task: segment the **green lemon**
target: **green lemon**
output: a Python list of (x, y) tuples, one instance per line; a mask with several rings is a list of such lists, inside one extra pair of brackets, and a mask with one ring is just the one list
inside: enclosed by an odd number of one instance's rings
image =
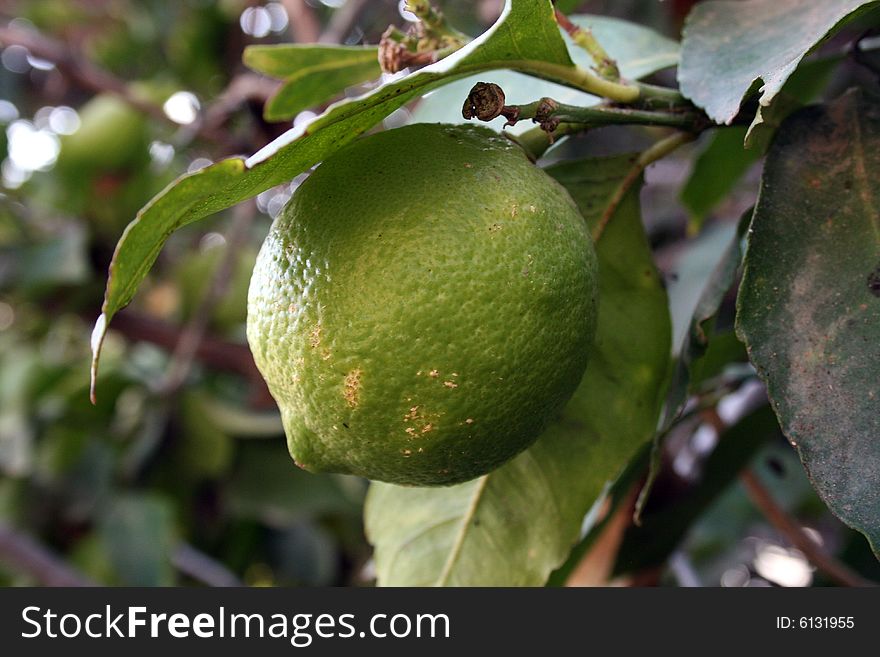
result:
[(148, 160), (148, 149), (149, 137), (146, 117), (122, 100), (110, 94), (99, 94), (79, 108), (80, 126), (77, 131), (62, 138), (58, 164), (62, 169), (80, 173), (87, 172), (120, 170), (135, 164), (142, 165)]
[(583, 374), (596, 320), (596, 259), (586, 225), (566, 191), (527, 159), (519, 147), (483, 127), (418, 124), (365, 137), (327, 159), (298, 189), (274, 223), (260, 251), (249, 288), (247, 336), (257, 364), (279, 406), (293, 459), (306, 470), (349, 473), (392, 483), (421, 486), (455, 484), (487, 473), (528, 447), (569, 398)]

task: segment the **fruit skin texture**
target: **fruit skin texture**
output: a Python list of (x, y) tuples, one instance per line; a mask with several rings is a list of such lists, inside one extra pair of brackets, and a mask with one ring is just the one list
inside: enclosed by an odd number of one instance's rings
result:
[(327, 159), (298, 189), (275, 222), (260, 251), (248, 294), (248, 339), (257, 364), (279, 406), (292, 456), (305, 470), (350, 473), (397, 484), (426, 486), (456, 484), (490, 472), (530, 445), (568, 399), (582, 377), (596, 319), (596, 258), (585, 223), (566, 191), (525, 157), (520, 148), (484, 127), (418, 124), (366, 137)]

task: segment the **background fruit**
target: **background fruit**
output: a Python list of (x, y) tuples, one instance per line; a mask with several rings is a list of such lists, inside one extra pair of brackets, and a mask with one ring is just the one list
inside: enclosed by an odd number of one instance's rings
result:
[[(149, 152), (150, 130), (147, 117), (116, 96), (106, 93), (95, 96), (79, 109), (81, 125), (77, 131), (62, 138), (57, 167), (61, 173), (57, 193), (59, 201), (68, 211), (84, 217), (99, 238), (110, 240), (118, 237), (137, 212), (167, 181), (167, 175), (160, 176), (151, 169)], [(139, 93), (146, 96), (143, 83), (137, 87)]]
[(484, 128), (418, 124), (368, 137), (325, 161), (299, 189), (276, 221), (260, 252), (249, 291), (248, 338), (256, 361), (280, 407), (292, 455), (307, 470), (348, 472), (388, 482), (418, 485), (450, 484), (474, 478), (502, 464), (534, 441), (541, 429), (571, 394), (583, 373), (595, 323), (595, 257), (586, 226), (567, 193), (525, 157), (518, 147)]
[(63, 169), (94, 171), (115, 171), (136, 164), (142, 164), (147, 159), (148, 133), (146, 117), (122, 100), (110, 94), (100, 94), (81, 107), (79, 113), (81, 124), (77, 131), (63, 138), (57, 166)]

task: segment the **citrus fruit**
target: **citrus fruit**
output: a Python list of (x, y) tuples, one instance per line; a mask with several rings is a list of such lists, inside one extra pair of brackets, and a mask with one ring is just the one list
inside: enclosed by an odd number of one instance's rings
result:
[(80, 127), (75, 132), (62, 138), (58, 166), (64, 169), (80, 173), (88, 172), (121, 170), (134, 164), (142, 165), (148, 158), (149, 135), (146, 117), (122, 100), (110, 94), (100, 94), (88, 101), (79, 109)]
[(279, 406), (292, 457), (306, 470), (351, 473), (377, 480), (406, 485), (443, 485), (466, 481), (494, 469), (533, 443), (575, 389), (584, 371), (596, 315), (596, 259), (586, 225), (566, 191), (527, 159), (520, 148), (484, 127), (417, 124), (365, 137), (328, 158), (299, 188), (276, 219), (260, 251), (249, 288), (247, 331), (254, 358)]

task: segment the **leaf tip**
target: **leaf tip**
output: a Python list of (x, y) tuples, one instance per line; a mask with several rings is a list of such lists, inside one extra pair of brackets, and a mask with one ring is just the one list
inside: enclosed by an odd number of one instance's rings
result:
[(93, 405), (97, 404), (96, 393), (96, 386), (100, 353), (106, 333), (107, 327), (107, 317), (105, 313), (101, 313), (96, 322), (91, 335), (91, 345), (92, 357), (90, 371), (90, 389), (89, 394), (90, 400)]

